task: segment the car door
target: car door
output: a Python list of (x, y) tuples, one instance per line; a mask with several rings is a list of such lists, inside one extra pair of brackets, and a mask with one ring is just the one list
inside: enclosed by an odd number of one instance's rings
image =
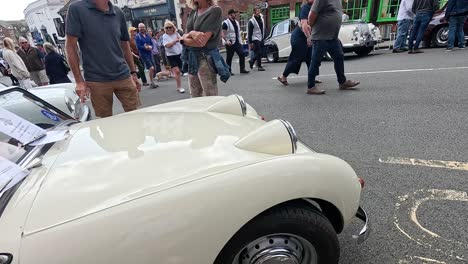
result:
[(278, 57), (281, 58), (288, 57), (291, 51), (290, 39), (291, 35), (291, 20), (289, 19), (280, 22), (273, 27), (272, 31), (272, 35), (271, 40), (276, 43), (276, 44), (278, 48)]

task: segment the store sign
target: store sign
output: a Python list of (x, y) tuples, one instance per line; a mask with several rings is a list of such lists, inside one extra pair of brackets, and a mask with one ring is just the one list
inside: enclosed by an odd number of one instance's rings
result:
[(157, 16), (166, 15), (170, 12), (169, 11), (168, 5), (160, 5), (154, 6), (149, 6), (148, 7), (132, 9), (133, 17), (136, 19), (148, 17), (152, 17)]

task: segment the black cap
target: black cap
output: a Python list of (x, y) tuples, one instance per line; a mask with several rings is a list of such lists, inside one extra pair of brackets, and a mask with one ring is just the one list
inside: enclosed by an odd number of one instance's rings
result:
[(230, 9), (228, 12), (229, 15), (233, 13), (238, 13), (238, 11), (234, 9)]

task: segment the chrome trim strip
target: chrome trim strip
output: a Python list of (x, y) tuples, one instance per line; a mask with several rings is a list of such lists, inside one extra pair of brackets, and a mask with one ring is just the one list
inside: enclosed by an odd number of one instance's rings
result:
[(298, 138), (296, 133), (293, 127), (288, 121), (280, 119), (280, 120), (286, 128), (290, 136), (291, 141), (292, 145), (292, 154), (295, 154), (297, 151), (297, 146)]
[(236, 96), (239, 101), (241, 108), (243, 117), (244, 116), (248, 115), (247, 114), (247, 105), (243, 97), (239, 95), (236, 94)]
[(366, 240), (369, 236), (370, 232), (369, 221), (369, 219), (366, 212), (365, 211), (362, 207), (359, 207), (357, 211), (355, 216), (364, 222), (364, 225), (358, 235), (354, 235), (352, 236), (355, 240), (356, 238), (359, 245), (360, 244)]

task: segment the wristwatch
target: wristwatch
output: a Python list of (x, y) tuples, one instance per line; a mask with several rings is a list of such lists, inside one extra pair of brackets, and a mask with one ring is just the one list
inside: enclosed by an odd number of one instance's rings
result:
[(182, 39), (180, 39), (179, 42), (181, 45), (184, 45), (184, 40)]

